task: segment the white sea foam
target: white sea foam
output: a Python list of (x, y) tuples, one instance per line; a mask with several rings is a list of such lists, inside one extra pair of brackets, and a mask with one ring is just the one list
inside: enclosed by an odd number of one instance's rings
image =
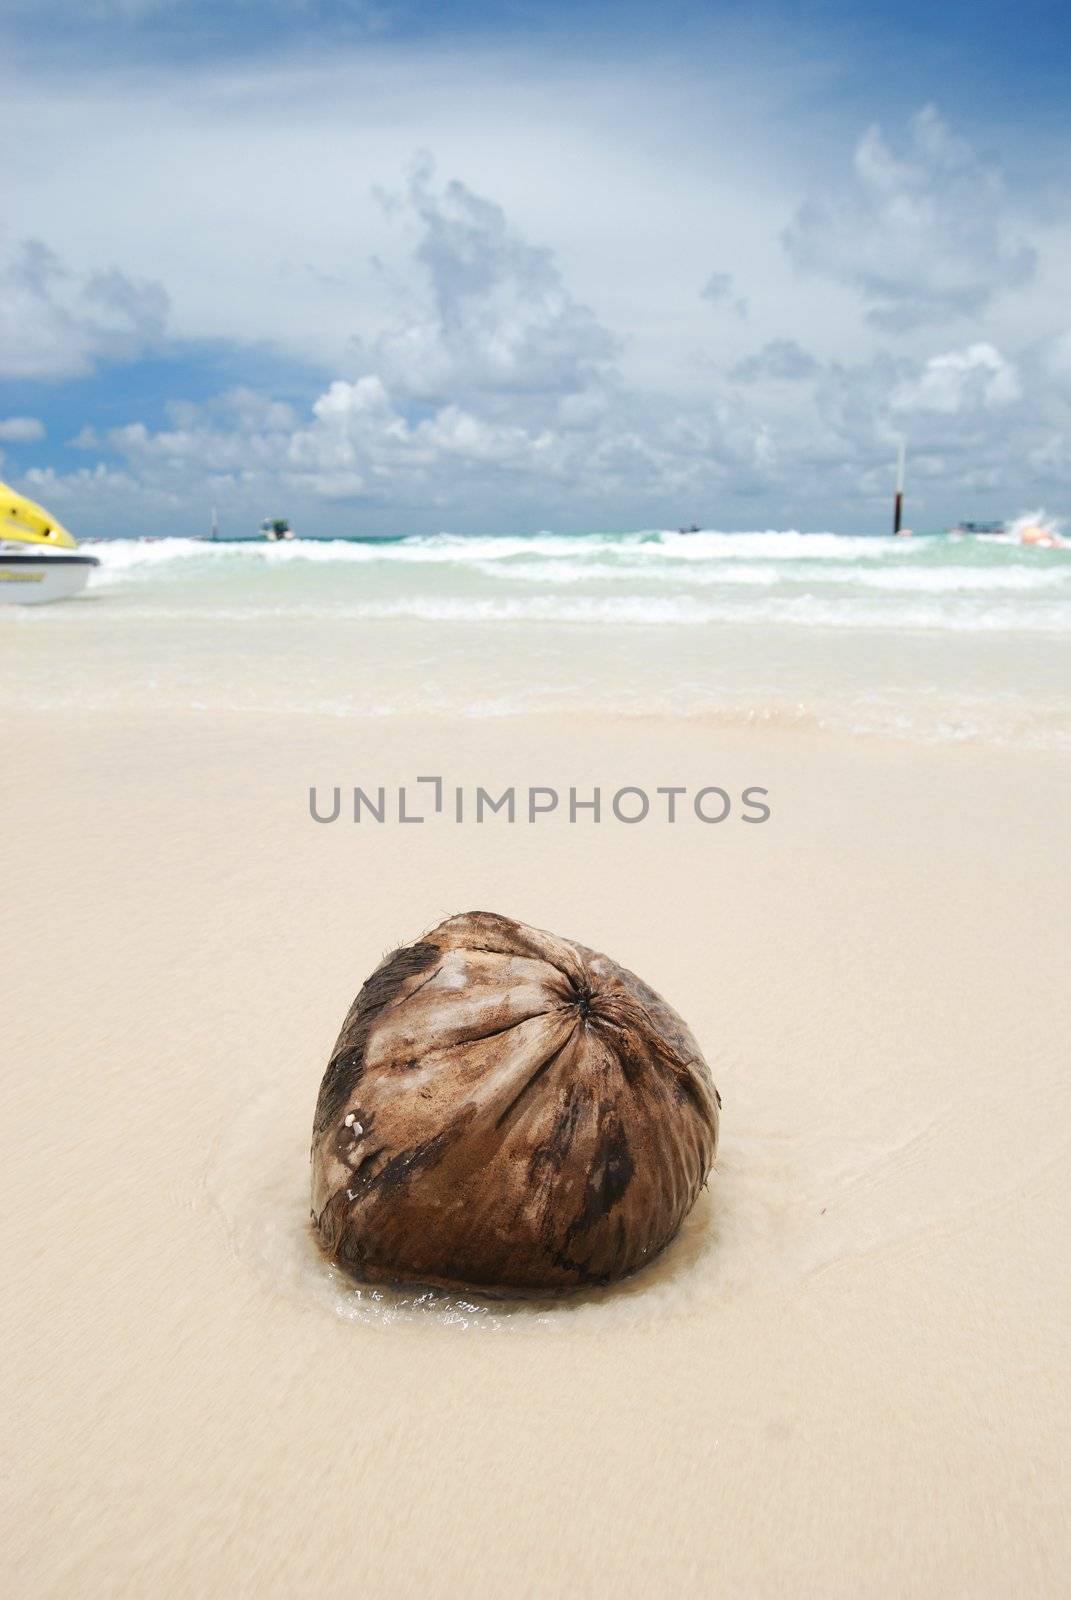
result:
[[(802, 593), (757, 600), (705, 600), (691, 596), (628, 595), (584, 597), (562, 595), (485, 598), (415, 595), (389, 600), (341, 599), (333, 603), (302, 601), (272, 604), (139, 604), (130, 614), (148, 622), (184, 618), (248, 624), (306, 621), (382, 622), (391, 620), (464, 625), (548, 625), (623, 628), (694, 628), (719, 624), (752, 628), (769, 626), (884, 633), (898, 632), (1001, 633), (1071, 635), (1071, 599), (1017, 606), (1014, 601), (979, 606), (966, 597), (893, 607), (859, 597), (836, 599)], [(18, 619), (26, 626), (48, 626), (55, 617), (37, 613)]]
[[(218, 543), (190, 538), (174, 538), (97, 541), (91, 546), (108, 570), (128, 570), (145, 565), (157, 567), (173, 559), (201, 558), (204, 562), (282, 566), (306, 563), (421, 565), (504, 563), (518, 560), (623, 557), (645, 566), (660, 561), (691, 565), (716, 560), (878, 561), (907, 554), (907, 541), (771, 530), (737, 533), (713, 531), (689, 535), (658, 531), (623, 534), (504, 536), (465, 536), (445, 534), (396, 540), (295, 539), (291, 541)], [(929, 541), (915, 540), (916, 550)]]

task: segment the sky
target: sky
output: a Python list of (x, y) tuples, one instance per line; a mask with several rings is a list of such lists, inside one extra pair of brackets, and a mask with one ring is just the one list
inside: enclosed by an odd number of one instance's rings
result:
[(908, 443), (908, 520), (920, 529), (1038, 509), (1071, 517), (1071, 100), (1071, 24), (1057, 4), (850, 5), (593, 4), (397, 5), (358, 0), (0, 0), (0, 47), (7, 65), (0, 224), (0, 472), (81, 534), (203, 533), (216, 509), (222, 531), (246, 534), (271, 515), (309, 533), (531, 532), (677, 526), (887, 531), (898, 438)]

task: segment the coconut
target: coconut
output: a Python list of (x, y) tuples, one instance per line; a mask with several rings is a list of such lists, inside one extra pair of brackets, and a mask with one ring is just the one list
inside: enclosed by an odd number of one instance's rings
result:
[(681, 1019), (647, 984), (603, 954), (499, 915), (478, 912), (456, 916), (386, 958), (364, 983), (343, 1024), (318, 1094), (312, 1145), (312, 1217), (322, 1245), (333, 1259), (365, 1281), (421, 1283), (504, 1294), (570, 1290), (616, 1280), (649, 1262), (669, 1243), (703, 1187), (716, 1152), (720, 1100), (695, 1039)]

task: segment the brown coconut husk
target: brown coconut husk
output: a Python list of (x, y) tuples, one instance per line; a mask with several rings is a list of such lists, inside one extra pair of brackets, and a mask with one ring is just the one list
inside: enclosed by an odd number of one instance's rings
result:
[(695, 1040), (679, 1016), (641, 980), (603, 954), (501, 916), (479, 912), (456, 916), (384, 960), (363, 986), (347, 1015), (320, 1088), (312, 1144), (312, 1217), (323, 1246), (335, 1261), (369, 1282), (415, 1282), (501, 1294), (564, 1291), (614, 1281), (651, 1261), (673, 1237), (705, 1182), (717, 1148), (720, 1099)]

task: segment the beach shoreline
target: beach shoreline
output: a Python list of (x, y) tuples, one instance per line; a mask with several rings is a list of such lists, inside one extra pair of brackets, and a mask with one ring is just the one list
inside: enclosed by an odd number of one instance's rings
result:
[(76, 605), (5, 609), (0, 618), (0, 707), (97, 711), (224, 710), (372, 722), (426, 716), (493, 722), (514, 717), (693, 719), (700, 740), (708, 729), (792, 729), (936, 744), (1002, 745), (1009, 749), (1071, 749), (1071, 554), (974, 540), (867, 538), (771, 531), (759, 533), (417, 538), (384, 547), (312, 542), (228, 547), (177, 539), (107, 541), (91, 587)]

